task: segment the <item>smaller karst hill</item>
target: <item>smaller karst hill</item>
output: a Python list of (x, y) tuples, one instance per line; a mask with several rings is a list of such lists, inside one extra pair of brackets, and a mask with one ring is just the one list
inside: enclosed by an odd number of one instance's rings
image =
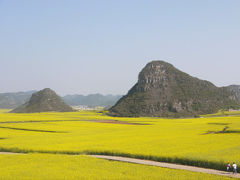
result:
[(238, 108), (240, 103), (237, 93), (237, 87), (217, 87), (210, 82), (193, 77), (177, 69), (172, 65), (163, 61), (153, 61), (148, 63), (139, 74), (138, 82), (129, 90), (128, 94), (122, 97), (110, 110), (109, 114), (113, 116), (145, 116), (168, 117), (191, 117), (203, 114), (215, 113), (219, 110), (225, 108)]
[(32, 95), (29, 101), (22, 105), (11, 111), (11, 113), (26, 113), (45, 112), (73, 112), (74, 110), (62, 100), (60, 96), (57, 95), (54, 91), (49, 88), (46, 88), (33, 94)]

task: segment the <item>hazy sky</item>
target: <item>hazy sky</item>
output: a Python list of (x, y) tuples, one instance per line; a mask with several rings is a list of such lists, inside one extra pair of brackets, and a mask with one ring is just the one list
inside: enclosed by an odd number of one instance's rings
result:
[(38, 90), (47, 87), (51, 88), (61, 95), (70, 94), (87, 94), (91, 93), (116, 94), (125, 94), (136, 82), (139, 71), (151, 60), (164, 60), (193, 76), (210, 81), (219, 86), (234, 84), (240, 84), (240, 0), (155, 0), (59, 0), (0, 0), (0, 92)]

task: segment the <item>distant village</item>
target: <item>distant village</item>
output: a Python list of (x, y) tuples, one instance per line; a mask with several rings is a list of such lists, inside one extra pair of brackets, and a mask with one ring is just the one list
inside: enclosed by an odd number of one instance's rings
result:
[(91, 107), (83, 105), (78, 105), (80, 106), (72, 106), (73, 109), (78, 110), (103, 110), (104, 108), (105, 107), (99, 106), (95, 107)]

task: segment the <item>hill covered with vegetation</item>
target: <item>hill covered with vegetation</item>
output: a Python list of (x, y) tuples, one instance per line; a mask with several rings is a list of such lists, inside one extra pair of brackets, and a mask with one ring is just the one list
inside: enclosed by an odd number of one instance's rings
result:
[(60, 96), (59, 96), (52, 90), (48, 88), (46, 88), (33, 94), (29, 101), (22, 105), (11, 111), (13, 113), (26, 113), (43, 112), (47, 112), (51, 111), (58, 112), (73, 112), (74, 110), (62, 100)]
[(240, 104), (236, 91), (230, 90), (230, 87), (217, 87), (210, 82), (193, 77), (177, 69), (172, 65), (163, 61), (152, 61), (146, 65), (140, 73), (138, 78), (138, 82), (130, 90), (127, 95), (123, 96), (110, 110), (110, 114), (114, 116), (148, 116), (171, 117), (177, 117), (196, 116), (202, 114), (216, 113), (219, 109), (230, 108), (238, 108)]

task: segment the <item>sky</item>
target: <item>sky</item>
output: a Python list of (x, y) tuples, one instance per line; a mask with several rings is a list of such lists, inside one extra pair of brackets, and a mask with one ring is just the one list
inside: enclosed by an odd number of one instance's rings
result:
[(163, 60), (172, 64), (179, 69), (193, 76), (210, 81), (217, 86), (226, 86), (232, 84), (240, 84), (240, 0), (203, 0), (199, 1), (187, 0), (100, 0), (0, 0), (0, 93), (34, 90), (40, 90), (47, 87), (51, 88), (61, 95), (72, 94), (90, 94), (94, 93), (111, 94), (126, 94), (131, 87), (137, 82), (138, 74), (147, 63), (153, 60)]

